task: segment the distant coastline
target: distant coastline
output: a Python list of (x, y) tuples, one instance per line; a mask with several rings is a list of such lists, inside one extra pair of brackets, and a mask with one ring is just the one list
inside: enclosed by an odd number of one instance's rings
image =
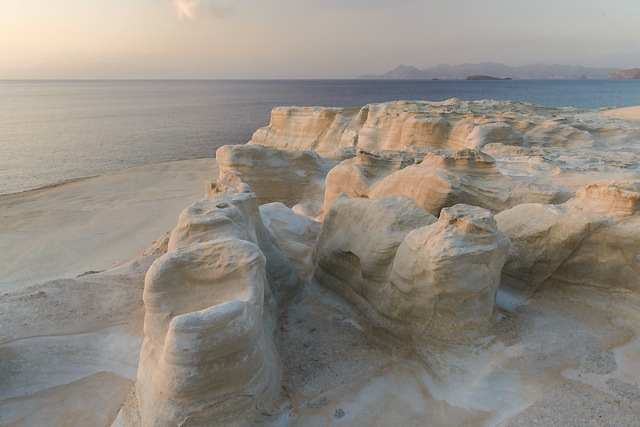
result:
[(635, 68), (631, 69), (623, 70), (610, 74), (608, 78), (615, 79), (640, 79), (640, 68)]
[(507, 77), (502, 78), (486, 75), (474, 75), (466, 77), (466, 80), (512, 80), (511, 78)]
[(358, 78), (374, 80), (380, 79), (399, 80), (464, 80), (471, 76), (508, 76), (512, 79), (527, 80), (565, 79), (569, 80), (586, 79), (607, 79), (616, 73), (623, 71), (619, 68), (606, 67), (596, 68), (558, 64), (549, 65), (545, 64), (531, 64), (515, 67), (493, 62), (469, 63), (456, 65), (442, 64), (431, 68), (419, 69), (413, 66), (401, 65), (386, 73), (377, 75), (371, 74), (363, 75)]

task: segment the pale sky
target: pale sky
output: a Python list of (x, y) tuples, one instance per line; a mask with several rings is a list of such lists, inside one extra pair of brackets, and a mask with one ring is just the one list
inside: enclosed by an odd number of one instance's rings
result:
[(640, 0), (387, 0), (92, 0), (0, 0), (0, 79), (115, 78), (184, 78), (188, 79), (249, 78), (355, 78), (362, 74), (382, 74), (402, 64), (425, 68), (443, 63), (455, 64), (489, 61), (515, 66), (530, 63), (546, 63), (627, 68), (640, 67)]

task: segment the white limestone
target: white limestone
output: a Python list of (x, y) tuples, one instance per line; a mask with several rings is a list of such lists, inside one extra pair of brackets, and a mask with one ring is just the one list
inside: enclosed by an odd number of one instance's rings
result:
[(443, 102), (401, 101), (365, 105), (360, 110), (350, 109), (311, 107), (280, 107), (273, 110), (269, 125), (256, 130), (249, 144), (265, 145), (290, 150), (314, 150), (324, 156), (331, 156), (341, 149), (349, 147), (372, 151), (400, 150), (433, 148), (446, 149), (480, 148), (488, 143), (497, 143), (520, 146), (527, 145), (565, 146), (569, 148), (612, 147), (621, 148), (623, 142), (637, 133), (637, 126), (632, 126), (628, 123), (615, 122), (599, 114), (570, 108), (549, 108), (530, 104), (499, 101), (461, 101), (457, 99), (451, 99)]
[[(257, 131), (250, 145), (225, 147), (217, 153), (222, 173), (205, 187), (205, 198), (184, 210), (175, 229), (137, 259), (118, 268), (0, 294), (0, 372), (0, 425), (109, 425), (134, 379), (135, 383), (113, 425), (240, 425), (302, 426), (317, 425), (532, 425), (534, 421), (565, 426), (589, 415), (608, 425), (631, 425), (640, 417), (638, 383), (640, 276), (638, 207), (640, 203), (640, 123), (607, 117), (599, 112), (505, 102), (449, 100), (441, 103), (405, 101), (371, 105), (358, 109), (278, 107), (269, 126)], [(94, 254), (80, 257), (80, 263), (110, 252), (108, 239), (94, 239), (86, 228), (59, 227), (87, 212), (79, 206), (65, 222), (56, 217), (56, 208), (71, 209), (81, 197), (108, 213), (109, 230), (128, 223), (120, 249), (130, 247), (137, 221), (147, 227), (163, 215), (164, 207), (138, 218), (133, 198), (125, 197), (126, 222), (110, 205), (119, 200), (112, 176), (87, 180), (83, 195), (75, 184), (1, 199), (9, 239), (3, 254), (18, 263), (26, 247), (43, 250), (38, 237), (48, 229), (42, 221), (27, 225), (43, 206), (52, 216), (51, 237), (87, 243)], [(163, 199), (172, 198), (175, 190), (164, 180)], [(23, 232), (27, 243), (12, 245)], [(48, 191), (57, 198), (46, 204)], [(100, 194), (99, 202), (85, 194)], [(148, 267), (144, 292), (142, 276)]]
[(317, 248), (318, 269), (315, 276), (319, 283), (330, 288), (356, 307), (375, 328), (418, 347), (432, 340), (440, 341), (457, 340), (462, 336), (472, 337), (490, 324), (502, 266), (505, 260), (509, 242), (505, 235), (497, 229), (491, 213), (481, 208), (459, 205), (444, 209), (438, 221), (420, 209), (406, 197), (392, 196), (381, 199), (350, 199), (340, 196), (334, 202), (325, 219)]
[(146, 312), (143, 343), (136, 385), (137, 408), (128, 409), (134, 416), (127, 423), (135, 422), (137, 415), (144, 425), (205, 425), (212, 419), (231, 425), (245, 425), (261, 415), (262, 410), (270, 411), (278, 397), (281, 371), (274, 343), (276, 310), (290, 301), (301, 288), (302, 282), (288, 256), (281, 250), (277, 240), (263, 223), (254, 194), (249, 192), (236, 193), (229, 191), (210, 196), (185, 209), (168, 242), (168, 252), (152, 265), (146, 276), (144, 298)]
[(235, 239), (188, 245), (167, 254), (154, 263), (147, 274), (144, 294), (145, 310), (145, 337), (142, 348), (136, 386), (140, 415), (143, 425), (165, 426), (178, 425), (204, 425), (212, 418), (229, 425), (246, 425), (247, 419), (256, 407), (269, 407), (277, 393), (280, 373), (268, 321), (262, 320), (273, 314), (263, 312), (264, 293), (268, 290), (265, 271), (265, 259), (257, 246), (245, 240)]
[(285, 150), (269, 147), (245, 145), (225, 146), (218, 149), (216, 155), (220, 171), (217, 186), (231, 186), (234, 191), (241, 191), (238, 187), (239, 183), (245, 184), (250, 190), (256, 194), (259, 204), (275, 202), (280, 202), (290, 207), (299, 206), (300, 210), (312, 216), (318, 215), (322, 205), (322, 199), (325, 189), (325, 177), (329, 170), (334, 166), (335, 162), (323, 158), (313, 151)]
[(395, 194), (403, 194), (410, 197), (424, 209), (437, 216), (442, 208), (462, 203), (480, 206), (495, 212), (529, 201), (548, 202), (563, 200), (563, 194), (547, 186), (522, 183), (500, 173), (493, 158), (477, 150), (464, 149), (457, 151), (431, 151), (413, 165), (411, 159), (402, 161), (390, 154), (383, 159), (373, 161), (376, 155), (362, 152), (354, 159), (344, 161), (328, 173), (325, 193), (324, 212), (326, 212), (336, 194), (343, 192), (353, 197), (364, 196), (374, 198), (379, 198)]
[(561, 205), (522, 204), (495, 216), (499, 226), (510, 238), (513, 244), (503, 272), (505, 283), (519, 290), (530, 293), (543, 286), (583, 286), (640, 292), (640, 255), (637, 244), (640, 240), (640, 189), (637, 183), (607, 186), (597, 185), (586, 186), (578, 191), (576, 197)]

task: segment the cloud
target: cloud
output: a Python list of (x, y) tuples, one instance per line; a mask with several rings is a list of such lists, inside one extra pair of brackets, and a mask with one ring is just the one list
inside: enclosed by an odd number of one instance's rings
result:
[(180, 20), (192, 20), (194, 21), (202, 17), (209, 16), (214, 16), (219, 18), (223, 18), (231, 16), (236, 13), (236, 9), (232, 6), (223, 1), (213, 0), (172, 0), (173, 5)]

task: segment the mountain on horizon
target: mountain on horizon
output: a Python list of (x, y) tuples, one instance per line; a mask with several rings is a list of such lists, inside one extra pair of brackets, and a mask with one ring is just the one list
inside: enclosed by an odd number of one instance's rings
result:
[(463, 79), (473, 75), (486, 75), (500, 78), (523, 79), (579, 79), (583, 78), (596, 79), (606, 79), (611, 74), (621, 70), (617, 68), (610, 68), (606, 67), (598, 68), (585, 67), (580, 65), (575, 66), (560, 64), (549, 65), (545, 64), (530, 64), (514, 67), (498, 63), (488, 62), (474, 64), (468, 63), (456, 65), (443, 64), (421, 70), (413, 66), (400, 65), (393, 70), (381, 75), (364, 75), (358, 78), (363, 79), (401, 79), (422, 80), (445, 79)]

